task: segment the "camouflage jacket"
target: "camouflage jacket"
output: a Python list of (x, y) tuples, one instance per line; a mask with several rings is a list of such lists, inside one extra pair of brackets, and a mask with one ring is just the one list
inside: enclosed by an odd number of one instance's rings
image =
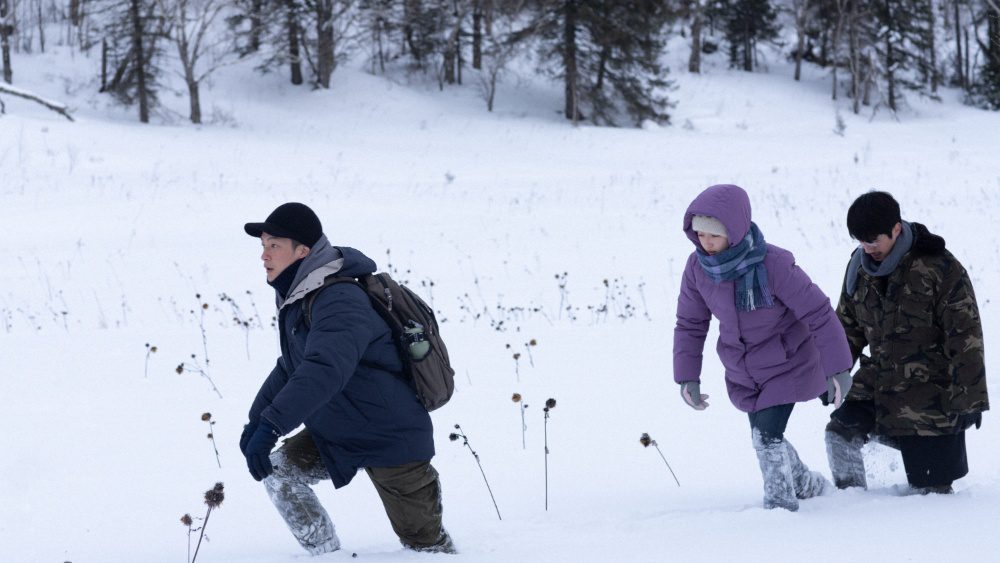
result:
[[(890, 276), (872, 277), (861, 267), (853, 296), (846, 293), (846, 279), (837, 310), (849, 341), (853, 358), (861, 361), (847, 400), (872, 401), (875, 407), (877, 431), (891, 436), (912, 435), (932, 436), (949, 434), (961, 430), (959, 416), (985, 411), (988, 407), (982, 327), (974, 291), (966, 270), (946, 248), (943, 239), (930, 233), (923, 225), (913, 223), (915, 238), (913, 245)], [(870, 355), (862, 354), (867, 345)]]

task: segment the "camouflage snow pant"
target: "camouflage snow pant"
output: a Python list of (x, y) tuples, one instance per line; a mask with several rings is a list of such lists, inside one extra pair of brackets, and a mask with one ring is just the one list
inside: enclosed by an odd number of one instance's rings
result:
[[(268, 494), (294, 536), (310, 554), (318, 554), (335, 551), (341, 546), (329, 516), (310, 486), (330, 478), (313, 440), (306, 429), (284, 441), (283, 445), (269, 456), (275, 471), (263, 481)], [(392, 526), (404, 546), (418, 551), (455, 552), (450, 537), (442, 526), (441, 490), (438, 474), (428, 461), (405, 464), (397, 467), (365, 468), (382, 501)]]

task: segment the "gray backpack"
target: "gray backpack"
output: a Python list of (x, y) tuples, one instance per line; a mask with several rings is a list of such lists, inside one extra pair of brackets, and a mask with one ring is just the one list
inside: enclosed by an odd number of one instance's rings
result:
[(426, 410), (432, 411), (447, 403), (454, 391), (454, 374), (444, 342), (441, 338), (433, 311), (423, 300), (408, 288), (397, 283), (386, 273), (378, 273), (355, 278), (332, 275), (325, 279), (323, 286), (306, 296), (303, 306), (304, 323), (308, 329), (311, 325), (311, 310), (316, 297), (324, 288), (337, 283), (353, 283), (359, 286), (367, 293), (374, 308), (391, 329), (403, 366), (403, 375), (412, 381)]

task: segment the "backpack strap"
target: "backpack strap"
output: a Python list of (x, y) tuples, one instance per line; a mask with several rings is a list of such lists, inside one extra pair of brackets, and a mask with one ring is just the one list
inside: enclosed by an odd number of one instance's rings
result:
[(335, 284), (342, 283), (353, 283), (364, 289), (359, 280), (353, 277), (339, 276), (334, 274), (325, 278), (323, 284), (318, 288), (309, 293), (305, 298), (303, 304), (303, 319), (304, 325), (307, 329), (311, 329), (312, 313), (312, 308), (316, 299), (323, 289)]

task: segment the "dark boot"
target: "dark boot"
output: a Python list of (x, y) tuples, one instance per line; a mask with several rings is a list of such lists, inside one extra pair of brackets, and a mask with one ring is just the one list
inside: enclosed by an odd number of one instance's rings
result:
[(828, 458), (834, 483), (840, 489), (855, 487), (867, 488), (867, 484), (863, 458), (861, 450), (865, 442), (864, 437), (860, 436), (855, 436), (849, 439), (836, 432), (827, 430), (825, 434)]

